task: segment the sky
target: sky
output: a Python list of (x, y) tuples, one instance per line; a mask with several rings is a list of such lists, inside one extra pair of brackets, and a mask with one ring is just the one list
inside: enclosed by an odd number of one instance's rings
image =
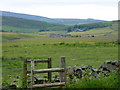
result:
[(0, 10), (3, 11), (8, 11), (12, 12), (28, 14), (42, 16), (50, 18), (65, 18), (80, 19), (95, 18), (93, 19), (107, 20), (109, 21), (114, 20), (118, 20), (118, 4), (119, 0), (0, 0)]

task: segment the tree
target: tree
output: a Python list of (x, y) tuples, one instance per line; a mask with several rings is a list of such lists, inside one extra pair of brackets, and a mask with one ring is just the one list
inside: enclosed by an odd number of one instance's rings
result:
[(75, 26), (74, 24), (74, 28), (78, 28), (78, 27), (77, 23)]
[(67, 32), (72, 32), (72, 27), (68, 27)]

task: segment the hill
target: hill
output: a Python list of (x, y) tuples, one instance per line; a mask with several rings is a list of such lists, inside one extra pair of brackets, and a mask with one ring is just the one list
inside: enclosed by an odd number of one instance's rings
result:
[(26, 19), (31, 20), (43, 21), (53, 23), (57, 22), (53, 19), (51, 19), (46, 17), (34, 15), (25, 14), (21, 13), (17, 13), (5, 11), (0, 11), (0, 14), (3, 16), (9, 16), (13, 17)]
[(41, 16), (33, 15), (18, 13), (11, 12), (5, 11), (0, 11), (0, 14), (3, 16), (12, 16), (13, 17), (26, 19), (33, 20), (42, 21), (50, 23), (56, 23), (69, 25), (80, 24), (91, 23), (102, 22), (105, 20), (100, 20), (92, 19), (88, 18), (90, 19), (64, 19), (60, 18), (62, 19), (54, 18), (49, 18)]
[(49, 23), (41, 21), (31, 20), (20, 18), (13, 17), (9, 16), (2, 16), (2, 30), (0, 30), (0, 31), (5, 32), (18, 32), (27, 33), (31, 33), (46, 32), (44, 33), (54, 31), (60, 32), (58, 31), (63, 32), (67, 31), (70, 32), (72, 31), (73, 32), (77, 29), (88, 31), (92, 29), (95, 30), (101, 28), (101, 29), (107, 27), (111, 28), (111, 29), (115, 30), (119, 29), (117, 27), (118, 22), (117, 21), (107, 22), (92, 23), (86, 24), (70, 25), (66, 25), (54, 23)]
[(2, 30), (0, 31), (4, 32), (8, 31), (7, 32), (9, 31), (10, 32), (25, 32), (32, 33), (44, 31), (52, 31), (59, 30), (57, 31), (61, 30), (65, 30), (65, 25), (52, 23), (49, 23), (41, 21), (30, 20), (26, 19), (13, 17), (9, 16), (3, 16), (2, 19)]
[[(70, 32), (67, 33), (70, 34), (75, 37), (92, 37), (105, 38), (109, 38), (113, 39), (113, 38), (117, 40), (118, 38), (118, 30), (120, 27), (117, 25), (120, 24), (120, 22), (116, 21), (111, 21), (113, 22), (99, 23), (87, 24), (79, 25), (75, 25), (72, 27), (68, 27), (70, 28), (74, 28), (71, 30), (73, 30), (73, 31)], [(82, 32), (74, 31), (75, 30), (76, 29), (78, 29), (74, 27), (78, 27), (80, 29), (85, 29), (85, 28), (88, 30), (84, 31), (80, 31)]]
[(68, 32), (72, 32), (77, 31), (78, 32), (83, 31), (87, 31), (91, 29), (102, 28), (112, 26), (112, 22), (101, 22), (97, 23), (93, 23), (87, 24), (82, 24), (76, 25), (78, 24), (68, 27)]
[(57, 22), (62, 24), (69, 25), (82, 24), (96, 23), (101, 22), (107, 22), (103, 20), (98, 20), (90, 18), (86, 19), (64, 19), (60, 18), (62, 19), (58, 18), (60, 19), (56, 18), (58, 19), (54, 19), (58, 21)]
[(120, 23), (119, 21), (113, 21), (109, 22), (104, 22), (94, 23), (84, 24), (80, 24), (72, 25), (67, 28), (68, 32), (77, 32), (88, 31), (88, 30), (100, 28), (109, 27), (114, 30), (118, 30), (118, 25), (119, 27), (118, 23)]

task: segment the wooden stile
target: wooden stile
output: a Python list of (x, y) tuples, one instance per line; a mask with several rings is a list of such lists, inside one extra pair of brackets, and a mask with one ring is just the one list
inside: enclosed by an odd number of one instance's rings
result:
[[(26, 89), (27, 87), (27, 73), (31, 73), (31, 85), (30, 83), (31, 86), (27, 88), (37, 88), (46, 87), (61, 86), (64, 88), (65, 88), (66, 84), (66, 66), (65, 57), (61, 57), (60, 64), (60, 68), (52, 68), (52, 64), (51, 63), (52, 59), (50, 58), (47, 59), (49, 60), (29, 60), (25, 59), (24, 62), (24, 70), (23, 74), (24, 78), (23, 84)], [(57, 83), (43, 84), (34, 84), (34, 73), (48, 73), (48, 81), (51, 82), (52, 80), (52, 72), (60, 72), (60, 76), (61, 82)], [(35, 70), (35, 63), (39, 62), (37, 63), (42, 62), (47, 62), (48, 64), (48, 69), (39, 69)], [(27, 62), (30, 62), (31, 66), (31, 70), (29, 71), (27, 71)]]

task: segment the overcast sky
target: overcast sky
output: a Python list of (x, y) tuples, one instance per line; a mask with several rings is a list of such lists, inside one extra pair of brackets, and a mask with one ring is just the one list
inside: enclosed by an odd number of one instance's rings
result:
[(118, 18), (118, 1), (120, 0), (1, 0), (0, 3), (0, 10), (5, 11), (9, 11), (13, 12), (29, 14), (42, 16), (52, 18), (75, 18), (84, 19), (91, 18), (105, 20), (117, 20)]

